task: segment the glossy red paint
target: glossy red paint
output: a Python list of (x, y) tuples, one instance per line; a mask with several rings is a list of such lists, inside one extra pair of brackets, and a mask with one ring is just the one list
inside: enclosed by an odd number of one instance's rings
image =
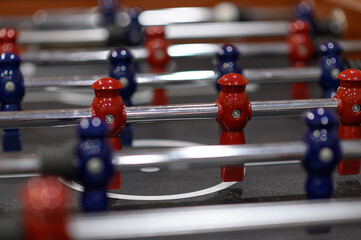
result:
[[(147, 60), (148, 63), (151, 67), (151, 71), (154, 73), (163, 73), (166, 71), (166, 67), (169, 61), (170, 61), (170, 57), (167, 51), (169, 44), (165, 37), (165, 31), (163, 26), (153, 26), (145, 28), (145, 37), (146, 35), (145, 47), (148, 51), (149, 54)], [(165, 90), (160, 88), (154, 89), (153, 96), (152, 105), (164, 105), (168, 104), (169, 100), (168, 101), (168, 96)]]
[[(307, 22), (300, 20), (292, 21), (289, 25), (290, 34), (286, 41), (289, 47), (289, 58), (292, 67), (303, 67), (307, 65), (309, 61), (312, 57), (314, 52), (313, 42), (310, 33), (310, 26)], [(291, 99), (305, 99), (309, 98), (309, 91), (308, 84), (304, 83), (296, 83), (291, 86)]]
[(14, 29), (8, 28), (1, 28), (0, 31), (0, 53), (13, 53), (19, 55), (20, 53), (17, 43), (17, 33)]
[[(248, 80), (240, 74), (231, 73), (225, 75), (218, 80), (221, 90), (216, 101), (219, 109), (217, 120), (222, 130), (220, 141), (220, 145), (228, 145), (243, 144), (245, 143), (245, 139), (243, 130), (247, 123), (251, 118), (252, 113), (251, 104), (245, 90), (246, 85), (248, 84)], [(228, 182), (229, 181), (242, 181), (244, 174), (244, 168), (243, 164), (238, 166), (223, 166), (221, 170), (222, 181)]]
[[(114, 150), (118, 151), (122, 150), (122, 146), (121, 141), (119, 135), (124, 128), (126, 124), (126, 109), (123, 101), (120, 95), (120, 90), (123, 86), (120, 82), (115, 79), (111, 78), (102, 78), (95, 82), (92, 86), (95, 92), (95, 96), (92, 103), (91, 107), (93, 116), (96, 116), (104, 120), (107, 124), (109, 128), (109, 142), (113, 149)], [(122, 173), (118, 172), (113, 175), (113, 177), (108, 187), (110, 189), (119, 189), (121, 186), (121, 174)], [(113, 122), (106, 121), (107, 117), (113, 117)]]
[(68, 194), (65, 186), (54, 177), (37, 177), (29, 180), (22, 191), (23, 219), (25, 234), (25, 239), (51, 239), (58, 240), (65, 239), (70, 239), (66, 231), (67, 212), (66, 208), (66, 204), (68, 200)]
[[(339, 103), (338, 108), (338, 113), (340, 120), (340, 126), (338, 131), (338, 135), (340, 139), (361, 139), (361, 111), (359, 110), (357, 111), (361, 105), (361, 71), (354, 69), (349, 69), (340, 73), (337, 78), (340, 80), (340, 85), (335, 96)], [(338, 167), (339, 174), (344, 175), (351, 175), (360, 173), (361, 160), (360, 158), (359, 160), (341, 161)]]

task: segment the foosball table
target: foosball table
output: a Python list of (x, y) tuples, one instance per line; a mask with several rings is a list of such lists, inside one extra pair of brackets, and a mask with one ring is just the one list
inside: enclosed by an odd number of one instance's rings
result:
[(88, 1), (63, 2), (62, 8), (47, 9), (46, 1), (37, 0), (27, 9), (19, 9), (14, 2), (0, 5), (14, 11), (14, 15), (0, 16), (0, 120), (3, 153), (0, 158), (0, 239), (293, 239), (359, 239), (361, 235), (361, 187), (359, 177), (361, 162), (361, 63), (358, 59), (361, 49), (361, 35), (356, 32), (360, 1), (276, 2), (277, 6), (263, 1), (253, 3), (204, 1), (198, 5), (179, 3), (136, 1), (139, 6), (123, 1), (106, 0), (95, 2)]

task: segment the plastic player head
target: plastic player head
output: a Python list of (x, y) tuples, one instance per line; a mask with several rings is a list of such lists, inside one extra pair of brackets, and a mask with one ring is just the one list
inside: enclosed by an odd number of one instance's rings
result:
[(108, 199), (106, 195), (106, 189), (111, 178), (114, 172), (114, 167), (113, 169), (111, 151), (106, 139), (108, 129), (105, 123), (100, 120), (101, 119), (96, 117), (94, 118), (81, 120), (78, 129), (80, 140), (77, 150), (78, 156), (78, 169), (80, 181), (84, 187), (84, 192), (82, 196), (82, 205), (85, 212), (103, 211), (107, 209), (108, 205)]
[[(289, 26), (290, 34), (286, 41), (289, 48), (289, 57), (292, 67), (302, 67), (306, 66), (313, 55), (314, 51), (312, 39), (310, 35), (310, 25), (305, 21), (298, 20), (290, 22)], [(291, 87), (291, 99), (305, 99), (309, 98), (309, 91), (307, 83), (294, 83)]]
[(109, 128), (109, 133), (111, 145), (113, 148), (113, 150), (121, 150), (122, 148), (121, 142), (119, 136), (123, 129), (126, 123), (126, 119), (125, 106), (123, 101), (120, 95), (120, 90), (123, 86), (119, 81), (113, 78), (102, 78), (95, 82), (92, 86), (94, 90), (95, 94), (91, 107), (93, 116), (98, 117), (103, 121), (105, 121)]
[[(242, 74), (242, 69), (239, 64), (240, 53), (239, 52), (236, 47), (230, 44), (225, 44), (217, 54), (217, 63), (215, 71), (216, 71), (217, 75), (217, 79), (228, 73), (235, 73)], [(220, 87), (216, 81), (216, 87), (218, 91), (220, 91)]]
[(0, 31), (0, 53), (10, 53), (19, 54), (19, 50), (17, 44), (17, 34), (15, 30), (14, 29), (6, 28), (1, 28)]
[(289, 48), (289, 58), (293, 67), (299, 67), (306, 66), (314, 53), (313, 42), (310, 33), (310, 25), (305, 21), (299, 20), (291, 21), (289, 25), (289, 29), (290, 33), (289, 38), (288, 36), (287, 41)]
[(303, 160), (303, 164), (308, 173), (308, 177), (306, 183), (306, 189), (309, 200), (310, 199), (330, 198), (332, 194), (333, 190), (332, 178), (331, 177), (333, 172), (341, 158), (341, 150), (339, 141), (335, 131), (338, 123), (337, 117), (331, 112), (323, 108), (319, 108), (310, 111), (305, 114), (305, 121), (308, 126), (308, 130), (303, 139), (306, 144), (307, 148), (305, 156)]
[[(243, 130), (247, 123), (251, 118), (252, 113), (251, 104), (245, 91), (245, 88), (248, 83), (248, 80), (240, 74), (230, 73), (221, 77), (218, 81), (221, 89), (218, 96), (217, 101), (216, 100), (219, 110), (217, 120), (222, 130), (221, 134), (220, 143), (222, 145), (228, 145), (243, 144), (245, 143), (245, 139)], [(226, 182), (229, 181), (242, 181), (244, 174), (244, 168), (243, 164), (238, 166), (222, 166), (221, 172), (222, 180)]]
[(308, 22), (310, 25), (312, 29), (310, 30), (313, 32), (317, 30), (314, 18), (313, 7), (308, 3), (303, 1), (299, 3), (294, 6), (294, 12), (293, 10), (294, 15), (294, 19), (298, 20), (302, 20)]
[(142, 34), (142, 26), (139, 22), (139, 15), (141, 14), (142, 10), (138, 7), (133, 7), (129, 9), (129, 14), (131, 22), (130, 23), (127, 27), (126, 32), (126, 42), (127, 46), (139, 46), (143, 44), (144, 38)]
[[(163, 73), (166, 71), (166, 67), (170, 59), (170, 57), (167, 51), (168, 47), (168, 42), (165, 38), (165, 32), (164, 27), (160, 26), (152, 26), (146, 28), (144, 33), (146, 37), (145, 46), (149, 54), (147, 60), (148, 63), (151, 67), (153, 73)], [(168, 104), (168, 97), (165, 89), (159, 88), (154, 89), (153, 96), (152, 105), (164, 105)]]
[(116, 23), (116, 19), (118, 8), (118, 0), (98, 0), (98, 4), (100, 12), (102, 15), (104, 24), (114, 24)]
[[(20, 58), (16, 54), (8, 53), (2, 53), (0, 56), (0, 93), (1, 111), (18, 111), (22, 109), (20, 104), (24, 95), (25, 91), (23, 75), (22, 74), (19, 67), (21, 62)], [(3, 133), (3, 151), (19, 151), (22, 149), (21, 144), (21, 135), (18, 129), (6, 129)]]
[(146, 28), (144, 34), (146, 37), (145, 46), (147, 49), (149, 53), (147, 60), (152, 69), (152, 72), (157, 73), (164, 73), (166, 70), (166, 66), (170, 60), (170, 56), (168, 54), (167, 50), (169, 45), (167, 40), (165, 38), (165, 30), (163, 26), (152, 26)]
[(123, 87), (120, 91), (120, 94), (126, 106), (132, 106), (131, 97), (134, 93), (137, 87), (137, 83), (135, 79), (135, 69), (133, 63), (133, 56), (127, 49), (119, 48), (118, 49), (114, 49), (110, 51), (108, 58), (110, 62), (109, 77), (114, 78), (118, 80), (122, 83)]
[[(122, 49), (114, 49), (110, 51), (108, 58), (110, 62), (109, 76), (118, 80), (122, 83), (123, 87), (120, 91), (120, 94), (124, 102), (125, 106), (132, 106), (131, 98), (135, 91), (137, 87), (137, 83), (135, 77), (135, 68), (133, 62), (133, 57), (131, 53), (126, 49)], [(125, 146), (128, 146), (132, 144), (133, 136), (133, 130), (131, 125), (127, 124), (122, 132), (120, 136), (122, 144)]]
[[(361, 81), (361, 71), (354, 69), (347, 69), (340, 73), (337, 78), (340, 82), (340, 86), (337, 91), (335, 98), (338, 99), (338, 113), (340, 120), (340, 124), (338, 132), (339, 139), (361, 139)], [(342, 175), (349, 175), (358, 174), (360, 171), (361, 160), (351, 160), (349, 161), (341, 161), (338, 167), (338, 173)]]
[(333, 97), (336, 93), (337, 89), (339, 86), (339, 81), (337, 78), (338, 74), (344, 70), (344, 65), (343, 61), (341, 57), (342, 49), (337, 43), (333, 42), (329, 42), (320, 45), (319, 48), (321, 55), (320, 63), (319, 64), (322, 71), (320, 83), (324, 91), (323, 96), (324, 98), (328, 98)]
[(65, 186), (54, 177), (39, 177), (28, 180), (22, 191), (23, 219), (26, 239), (70, 239), (66, 231), (67, 212), (66, 208), (66, 204), (68, 200), (68, 194)]

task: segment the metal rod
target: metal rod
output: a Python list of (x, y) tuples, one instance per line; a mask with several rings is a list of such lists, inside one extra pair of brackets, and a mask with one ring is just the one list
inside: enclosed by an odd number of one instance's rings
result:
[(270, 101), (262, 101), (252, 102), (252, 118), (273, 117), (298, 116), (302, 115), (306, 111), (315, 108), (327, 108), (337, 112), (338, 105), (338, 101), (334, 98), (330, 99), (318, 99), (296, 100), (292, 100)]
[[(165, 38), (172, 40), (197, 39), (213, 39), (254, 37), (277, 36), (285, 36), (289, 33), (287, 21), (258, 21), (256, 22), (229, 22), (207, 23), (199, 23), (173, 24), (165, 26)], [(44, 44), (48, 45), (55, 44), (104, 44), (109, 39), (114, 37), (110, 31), (103, 27), (96, 27), (98, 28), (86, 29), (47, 30), (25, 30), (19, 31), (18, 40), (18, 44), (36, 44), (34, 45)]]
[(318, 200), (283, 202), (240, 204), (210, 206), (144, 210), (136, 210), (117, 213), (109, 213), (86, 215), (73, 215), (70, 219), (67, 226), (71, 237), (74, 239), (113, 239), (147, 237), (155, 237), (207, 233), (237, 231), (292, 227), (309, 226), (315, 227), (321, 225), (361, 222), (361, 200), (356, 200)]
[[(32, 62), (40, 64), (72, 63), (103, 62), (107, 61), (107, 57), (110, 49), (97, 49), (95, 50), (63, 50), (61, 51), (57, 50), (25, 51), (22, 55), (22, 60), (25, 62)], [(198, 57), (214, 57), (219, 51), (223, 44), (207, 43), (195, 43), (191, 44), (175, 44), (168, 47), (168, 53), (171, 58)], [(232, 43), (240, 52), (242, 57), (250, 57), (272, 55), (287, 55), (289, 52), (289, 46), (284, 42), (272, 42), (268, 43)], [(361, 40), (338, 40), (344, 52), (361, 52)], [(146, 49), (142, 47), (133, 47), (129, 49), (133, 55), (135, 60), (138, 61), (144, 60), (148, 57), (148, 53)]]
[(25, 30), (19, 31), (18, 39), (17, 40), (19, 44), (33, 45), (46, 44), (46, 45), (57, 44), (102, 44), (106, 42), (110, 37), (110, 32), (105, 28), (98, 27), (100, 28), (86, 29), (78, 29), (74, 30), (70, 29), (66, 30)]
[[(251, 144), (240, 145), (220, 146), (222, 145), (201, 146), (160, 149), (125, 149), (121, 152), (114, 153), (113, 158), (113, 164), (117, 170), (137, 170), (143, 167), (156, 167), (167, 168), (172, 170), (181, 169), (189, 169), (195, 167), (207, 167), (227, 165), (234, 165), (244, 163), (246, 166), (255, 163), (267, 163), (267, 165), (277, 162), (277, 163), (289, 160), (302, 160), (306, 151), (307, 147), (303, 142), (287, 142), (283, 143)], [(353, 159), (356, 157), (361, 157), (361, 141), (357, 140), (341, 141), (341, 146), (344, 159)]]
[[(187, 23), (220, 21), (237, 21), (240, 17), (244, 20), (271, 20), (292, 19), (292, 10), (288, 7), (274, 7), (270, 8), (260, 7), (243, 7), (240, 9), (237, 5), (233, 4), (233, 6), (229, 4), (227, 7), (233, 9), (233, 18), (224, 15), (220, 16), (216, 12), (219, 7), (184, 7), (148, 10), (143, 11), (139, 17), (139, 21), (143, 26), (160, 25), (166, 25), (174, 23)], [(62, 9), (41, 9), (37, 11), (32, 15), (28, 15), (13, 17), (12, 16), (0, 17), (0, 21), (4, 27), (49, 28), (56, 28), (63, 27), (70, 28), (95, 27), (102, 24), (102, 16), (97, 6), (90, 8)], [(129, 14), (125, 11), (119, 11), (116, 18), (116, 26), (128, 26), (129, 22)], [(236, 10), (238, 14), (234, 13)]]
[(361, 50), (361, 40), (337, 40), (337, 44), (338, 42), (340, 46), (343, 51), (344, 52), (349, 53), (356, 52), (360, 52)]
[(90, 108), (84, 108), (80, 109), (60, 109), (38, 110), (33, 110), (9, 112), (0, 112), (0, 128), (25, 128), (48, 127), (55, 126), (60, 127), (73, 125), (77, 124), (78, 120), (84, 118), (88, 118), (92, 116)]
[[(160, 106), (149, 106), (127, 107), (126, 111), (127, 117), (127, 123), (138, 123), (177, 120), (213, 119), (216, 119), (218, 114), (218, 107), (216, 103), (206, 103), (204, 104), (187, 104)], [(38, 127), (63, 126), (74, 125), (76, 121), (82, 118), (92, 117), (90, 108), (82, 109), (68, 109), (46, 110), (35, 110), (8, 112), (0, 112), (0, 128), (17, 128)], [(270, 101), (256, 101), (251, 103), (252, 107), (252, 117), (257, 118), (264, 117), (297, 116), (301, 115), (309, 109), (322, 107), (337, 110), (338, 104), (337, 99), (309, 99), (305, 100), (292, 100)]]
[(156, 106), (149, 106), (131, 107), (127, 107), (126, 112), (127, 118), (127, 122), (130, 123), (154, 122), (158, 121), (179, 120), (211, 119), (216, 118), (218, 114), (218, 107), (216, 103), (211, 103), (209, 104), (190, 104), (178, 105)]
[(258, 21), (256, 22), (239, 22), (217, 23), (205, 23), (183, 24), (177, 24), (167, 25), (165, 28), (166, 38), (172, 40), (200, 39), (212, 39), (217, 38), (221, 39), (226, 38), (233, 38), (256, 37), (279, 36), (287, 36), (289, 32), (288, 26), (289, 22), (287, 21)]
[[(151, 73), (137, 74), (136, 79), (138, 87), (167, 87), (191, 85), (192, 86), (205, 86), (214, 85), (217, 77), (217, 74), (213, 71), (204, 70), (200, 71), (187, 71), (164, 74), (153, 74)], [(283, 83), (306, 82), (318, 82), (321, 75), (321, 69), (317, 67), (307, 67), (303, 68), (280, 68), (258, 69), (244, 69), (244, 76), (252, 83), (268, 84)], [(25, 87), (38, 89), (41, 88), (48, 88), (59, 87), (63, 88), (84, 87), (89, 87), (97, 80), (107, 76), (97, 75), (92, 76), (59, 77), (53, 77), (29, 78), (25, 79)]]
[[(100, 62), (106, 62), (110, 49), (98, 49), (94, 50), (39, 50), (33, 51), (29, 50), (24, 52), (21, 59), (25, 62), (33, 62), (38, 64), (73, 63)], [(168, 47), (168, 53), (171, 58), (198, 57), (214, 57), (217, 52), (219, 51), (223, 44), (201, 43), (195, 43), (193, 44), (175, 44)], [(241, 53), (243, 57), (274, 55), (286, 55), (288, 52), (288, 46), (283, 42), (274, 42), (272, 43), (234, 43)], [(135, 60), (138, 61), (145, 60), (148, 56), (148, 51), (142, 47), (131, 47), (129, 49), (133, 55)]]
[[(278, 164), (283, 161), (286, 164), (291, 163), (287, 160), (294, 160), (292, 163), (302, 160), (307, 149), (306, 143), (300, 142), (281, 142), (279, 143), (233, 145), (228, 146), (220, 145), (198, 146), (170, 148), (159, 148), (145, 149), (129, 148), (113, 154), (112, 162), (116, 170), (125, 171), (133, 171), (145, 167), (157, 167), (172, 170), (189, 169), (199, 167), (215, 167), (225, 165), (234, 165), (243, 163), (247, 166), (267, 164), (267, 165)], [(71, 166), (74, 166), (74, 156), (66, 154), (60, 154), (54, 153), (57, 157), (52, 157), (48, 150), (46, 158), (41, 154), (33, 155), (5, 155), (0, 158), (0, 175), (17, 174), (49, 174), (48, 164), (47, 161), (51, 161), (50, 166), (60, 172), (64, 171), (69, 172)], [(341, 146), (343, 159), (358, 160), (361, 156), (361, 141), (357, 140), (341, 140)], [(55, 166), (67, 166), (65, 170)], [(71, 164), (64, 164), (69, 161)], [(63, 158), (58, 157), (63, 156)]]

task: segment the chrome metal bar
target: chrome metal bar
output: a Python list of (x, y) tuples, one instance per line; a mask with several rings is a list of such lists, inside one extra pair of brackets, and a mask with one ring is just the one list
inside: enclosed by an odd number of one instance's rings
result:
[(256, 37), (277, 36), (285, 36), (289, 33), (287, 21), (258, 21), (256, 22), (239, 22), (217, 23), (205, 23), (183, 24), (177, 24), (167, 25), (165, 28), (166, 38), (172, 40), (198, 39), (231, 38)]
[(10, 112), (0, 112), (0, 128), (27, 128), (44, 127), (48, 127), (55, 126), (60, 127), (64, 126), (75, 125), (79, 119), (88, 118), (92, 116), (90, 108), (84, 108), (82, 109), (64, 109), (34, 110)]
[[(31, 62), (39, 64), (45, 64), (43, 63), (50, 64), (69, 63), (73, 64), (76, 63), (99, 62), (108, 62), (107, 57), (109, 53), (110, 49), (98, 49), (94, 50), (51, 50), (29, 51), (25, 51), (22, 55), (22, 60), (25, 62)], [(129, 49), (136, 61), (143, 60), (147, 58), (148, 52), (145, 48), (141, 47), (134, 47)]]
[[(47, 63), (47, 64), (64, 63), (102, 62), (107, 61), (107, 56), (110, 50), (111, 49), (97, 49), (95, 50), (66, 50), (60, 51), (52, 50), (30, 51), (25, 51), (22, 55), (22, 60), (25, 62), (32, 62), (40, 64)], [(219, 51), (223, 44), (209, 43), (194, 43), (190, 44), (175, 44), (168, 47), (168, 53), (171, 58), (204, 57), (214, 57)], [(289, 46), (284, 42), (272, 42), (268, 43), (233, 43), (241, 53), (241, 57), (250, 57), (272, 55), (287, 55), (289, 52)], [(338, 41), (345, 52), (361, 52), (361, 40), (341, 40), (343, 41)], [(142, 47), (133, 47), (129, 49), (133, 55), (136, 61), (140, 61), (144, 60), (148, 57), (148, 53), (146, 49)]]
[[(225, 14), (224, 6), (206, 7), (184, 7), (149, 10), (144, 11), (139, 15), (139, 23), (145, 26), (156, 25), (165, 25), (175, 23), (189, 23), (200, 22), (223, 21), (237, 21), (241, 18), (247, 20), (271, 20), (292, 19), (292, 13), (290, 7), (274, 7), (270, 8), (254, 7), (243, 7), (240, 10), (237, 5), (228, 3), (226, 7), (227, 10)], [(19, 28), (24, 27), (30, 28), (31, 27), (57, 28), (62, 27), (70, 28), (89, 27), (95, 27), (101, 25), (102, 16), (99, 12), (98, 6), (93, 8), (53, 9), (41, 9), (37, 11), (32, 15), (21, 16), (17, 17), (0, 17), (0, 21), (4, 27), (15, 27)], [(116, 20), (116, 24), (120, 26), (129, 24), (129, 14), (125, 11), (119, 11)]]
[(158, 121), (179, 120), (184, 120), (207, 119), (216, 118), (218, 114), (218, 107), (216, 103), (211, 103), (207, 104), (190, 104), (178, 105), (156, 106), (149, 106), (131, 107), (127, 107), (126, 112), (127, 118), (127, 122), (130, 123), (154, 122)]
[[(278, 143), (256, 144), (234, 145), (227, 146), (221, 145), (199, 146), (188, 147), (166, 148), (139, 149), (135, 148), (125, 149), (120, 152), (114, 152), (112, 162), (116, 170), (127, 171), (138, 170), (143, 167), (154, 167), (165, 168), (170, 170), (189, 169), (199, 167), (215, 167), (225, 165), (244, 164), (247, 166), (251, 166), (257, 162), (257, 166), (264, 164), (266, 165), (278, 164), (281, 162), (289, 163), (289, 160), (302, 160), (306, 151), (307, 147), (304, 142), (282, 142)], [(35, 155), (5, 155), (0, 158), (0, 175), (6, 174), (27, 174), (48, 173), (46, 161), (50, 161), (53, 168), (57, 166), (63, 166), (66, 161), (73, 163), (73, 159), (68, 159), (69, 155), (55, 153), (56, 157), (50, 157), (53, 155), (48, 152), (45, 158), (41, 154)], [(340, 142), (344, 159), (356, 160), (361, 157), (361, 141), (357, 140), (344, 140)], [(65, 159), (59, 158), (60, 154)], [(70, 171), (69, 167), (65, 171)]]
[[(116, 152), (113, 157), (113, 164), (117, 170), (137, 170), (143, 167), (161, 167), (171, 169), (187, 169), (195, 167), (207, 167), (238, 164), (244, 163), (246, 166), (255, 163), (266, 163), (269, 165), (276, 162), (291, 160), (302, 160), (307, 148), (303, 142), (289, 142), (285, 143), (250, 144), (238, 145), (223, 146), (219, 145), (205, 146), (200, 146), (176, 148), (158, 149), (125, 149), (121, 152)], [(349, 159), (357, 157), (361, 157), (361, 141), (341, 141), (341, 145), (344, 159)]]
[(337, 41), (340, 45), (340, 46), (344, 53), (345, 52), (349, 53), (354, 52), (360, 52), (361, 50), (361, 40), (337, 40)]
[[(177, 120), (214, 119), (218, 116), (218, 107), (216, 103), (208, 103), (204, 104), (192, 104), (176, 105), (127, 107), (126, 111), (128, 123), (138, 123)], [(7, 112), (0, 112), (0, 128), (21, 128), (34, 127), (65, 126), (72, 125), (79, 119), (92, 116), (90, 107), (82, 109), (69, 109), (47, 110), (38, 110)], [(261, 117), (299, 116), (309, 109), (321, 107), (337, 110), (338, 104), (336, 99), (310, 99), (306, 100), (293, 100), (271, 101), (266, 101), (252, 102), (252, 114), (254, 118)]]
[(246, 69), (243, 72), (244, 76), (252, 83), (268, 84), (281, 83), (307, 82), (318, 82), (320, 79), (322, 71), (319, 67), (315, 66), (316, 67), (294, 68), (280, 68)]
[[(169, 25), (165, 26), (165, 37), (170, 40), (185, 39), (196, 39), (231, 38), (254, 37), (277, 36), (286, 36), (288, 33), (288, 21), (274, 21), (272, 22), (260, 21), (258, 22), (230, 22), (208, 23), (193, 23)], [(45, 44), (47, 45), (52, 44), (103, 44), (112, 36), (108, 29), (100, 27), (89, 29), (46, 30), (25, 30), (19, 31), (18, 42), (20, 44), (36, 44), (34, 45)]]
[(332, 109), (332, 110), (336, 111), (338, 107), (338, 103), (336, 99), (332, 98), (333, 99), (318, 99), (296, 100), (292, 100), (270, 101), (258, 101), (252, 102), (252, 117), (257, 118), (265, 117), (298, 116), (302, 115), (306, 111), (315, 108), (320, 108), (320, 107)]
[(215, 206), (189, 207), (162, 209), (124, 211), (119, 213), (109, 213), (86, 215), (73, 215), (70, 219), (67, 226), (70, 236), (74, 239), (113, 239), (168, 236), (207, 233), (236, 231), (291, 227), (310, 226), (314, 227), (321, 225), (361, 222), (361, 202), (358, 198), (357, 200), (318, 200), (283, 202), (242, 204), (220, 205)]
[(37, 156), (35, 155), (30, 155), (6, 154), (1, 157), (0, 162), (0, 175), (5, 175), (9, 174), (13, 175), (22, 174), (37, 174), (41, 172), (41, 163)]
[(100, 28), (87, 29), (65, 30), (25, 30), (19, 31), (18, 40), (18, 44), (34, 44), (32, 45), (45, 44), (47, 45), (52, 44), (98, 44), (105, 43), (110, 36), (110, 34), (108, 30), (104, 28)]
[(101, 78), (108, 77), (105, 75), (93, 75), (91, 76), (83, 76), (61, 77), (44, 77), (26, 78), (24, 83), (26, 88), (30, 88), (31, 89), (33, 88), (37, 90), (40, 89), (49, 88), (53, 89), (54, 88), (75, 88), (84, 87), (88, 88), (95, 82), (99, 79)]
[[(155, 74), (149, 73), (141, 74), (137, 74), (136, 79), (138, 87), (169, 87), (189, 85), (194, 86), (207, 86), (215, 84), (217, 74), (213, 71), (204, 70), (200, 71), (187, 71), (164, 74)], [(244, 69), (244, 76), (252, 83), (259, 83), (261, 84), (266, 83), (270, 84), (279, 83), (308, 82), (318, 82), (322, 71), (317, 67), (306, 67), (304, 68), (287, 68), (253, 69)], [(41, 88), (50, 88), (59, 87), (63, 88), (84, 87), (89, 87), (97, 80), (106, 76), (97, 75), (93, 76), (58, 77), (29, 78), (25, 79), (25, 87), (38, 89)]]
[[(110, 49), (98, 49), (96, 50), (55, 50), (25, 51), (22, 55), (22, 60), (25, 62), (32, 62), (40, 64), (71, 63), (102, 62), (107, 61), (107, 57)], [(223, 44), (201, 43), (195, 43), (193, 44), (176, 44), (168, 47), (168, 53), (171, 58), (198, 57), (214, 57), (218, 51), (219, 51)], [(288, 52), (288, 46), (283, 42), (276, 42), (274, 43), (234, 43), (241, 53), (243, 57), (274, 55), (286, 55)], [(138, 61), (145, 60), (148, 56), (148, 51), (142, 47), (133, 47), (129, 49), (133, 55), (135, 60)]]

